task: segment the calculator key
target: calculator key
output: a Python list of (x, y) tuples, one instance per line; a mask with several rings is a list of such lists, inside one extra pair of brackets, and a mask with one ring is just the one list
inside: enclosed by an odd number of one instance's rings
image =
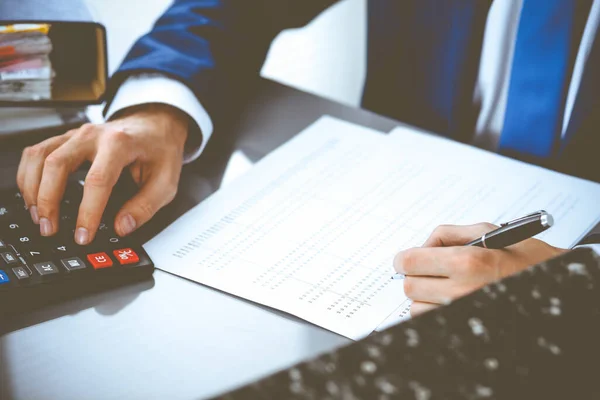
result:
[(17, 241), (19, 243), (15, 243), (18, 245), (20, 244), (23, 245), (27, 245), (31, 243), (33, 239), (31, 236), (28, 235), (18, 236)]
[(5, 253), (0, 253), (0, 255), (6, 264), (13, 264), (18, 262), (18, 260), (15, 255), (11, 252), (3, 252)]
[(6, 221), (0, 225), (0, 230), (3, 230), (7, 236), (8, 241), (14, 244), (26, 244), (39, 234), (39, 229), (32, 222), (28, 222), (21, 219), (17, 221), (13, 219)]
[(52, 259), (52, 254), (50, 250), (46, 246), (49, 239), (38, 236), (27, 242), (15, 241), (12, 246), (17, 253), (32, 262), (39, 262), (48, 260)]
[(20, 280), (24, 280), (29, 278), (30, 277), (30, 273), (29, 272), (25, 267), (21, 266), (20, 267), (16, 267), (12, 269), (13, 272), (16, 277)]
[(80, 258), (76, 257), (71, 258), (62, 259), (61, 262), (62, 264), (66, 269), (68, 272), (79, 270), (87, 268), (86, 267), (84, 263)]
[(111, 250), (123, 248), (127, 246), (127, 244), (124, 238), (120, 238), (112, 229), (105, 228), (104, 230), (99, 229), (93, 241), (90, 245), (93, 249), (102, 250)]
[(5, 271), (1, 270), (0, 271), (0, 285), (6, 284), (10, 282), (10, 279), (8, 275)]
[(116, 258), (121, 265), (125, 265), (134, 264), (139, 262), (139, 256), (130, 248), (127, 248), (123, 249), (115, 250), (113, 253)]
[(122, 238), (120, 238), (115, 235), (114, 236), (108, 237), (108, 244), (109, 242), (111, 246), (116, 246), (122, 243)]
[(31, 246), (26, 248), (19, 247), (18, 249), (21, 254), (28, 260), (32, 262), (36, 262), (44, 260), (49, 258), (50, 253), (44, 249), (39, 246), (35, 247)]
[(53, 262), (41, 262), (43, 263), (38, 263), (34, 264), (34, 268), (43, 276), (48, 275), (58, 274), (59, 272), (58, 268), (56, 266)]
[(21, 225), (17, 223), (14, 223), (17, 221), (11, 221), (4, 224), (3, 228), (7, 228), (8, 229), (7, 231), (11, 233), (14, 237), (15, 235), (15, 233), (20, 231), (21, 229)]
[(60, 244), (60, 243), (53, 247), (53, 252), (60, 255), (61, 254), (65, 254), (71, 252), (72, 248), (72, 246), (64, 244)]
[(0, 239), (0, 250), (4, 250), (7, 249), (7, 245), (5, 241), (2, 239)]
[(95, 269), (99, 269), (111, 267), (113, 266), (113, 262), (107, 254), (103, 252), (99, 253), (96, 253), (87, 255), (87, 258), (94, 268)]

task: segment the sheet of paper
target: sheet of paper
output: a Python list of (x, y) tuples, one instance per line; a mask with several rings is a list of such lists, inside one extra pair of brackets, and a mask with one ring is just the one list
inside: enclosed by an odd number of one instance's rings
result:
[(375, 331), (380, 332), (391, 327), (407, 320), (411, 318), (410, 312), (410, 308), (412, 301), (407, 298), (397, 309), (376, 328)]
[(575, 225), (557, 238), (572, 242), (582, 234), (584, 221), (597, 220), (600, 213), (591, 206), (600, 196), (600, 185), (568, 178), (492, 155), (464, 154), (457, 160), (451, 143), (417, 135), (388, 136), (326, 116), (259, 162), (252, 170), (183, 216), (145, 246), (158, 268), (229, 293), (293, 314), (315, 324), (353, 339), (360, 339), (373, 331), (406, 301), (402, 281), (391, 279), (393, 257), (398, 251), (422, 244), (433, 228), (441, 223), (469, 223), (501, 220), (525, 210), (543, 208), (549, 204), (564, 205)]
[[(600, 184), (558, 173), (443, 138), (432, 136), (410, 128), (400, 127), (392, 131), (389, 136), (405, 152), (416, 152), (430, 161), (430, 166), (441, 177), (440, 181), (462, 174), (461, 180), (471, 181), (471, 188), (480, 190), (477, 195), (478, 205), (448, 219), (448, 223), (468, 223), (485, 221), (497, 224), (503, 223), (538, 210), (547, 210), (554, 218), (554, 226), (536, 237), (558, 247), (569, 248), (575, 245), (594, 227), (600, 222)], [(446, 201), (452, 201), (448, 193), (444, 195)], [(433, 183), (433, 180), (424, 179), (424, 182)], [(459, 195), (456, 199), (464, 197)]]
[(327, 118), (320, 121), (261, 161), (249, 172), (186, 214), (145, 246), (157, 267), (250, 300), (285, 311), (348, 337), (356, 339), (366, 336), (405, 299), (401, 282), (391, 280), (391, 261), (396, 249), (416, 233), (394, 226), (394, 219), (386, 220), (378, 210), (410, 176), (410, 166), (396, 165), (386, 176), (377, 174), (377, 170), (385, 168), (386, 160), (374, 157), (388, 140), (386, 135), (347, 123)]

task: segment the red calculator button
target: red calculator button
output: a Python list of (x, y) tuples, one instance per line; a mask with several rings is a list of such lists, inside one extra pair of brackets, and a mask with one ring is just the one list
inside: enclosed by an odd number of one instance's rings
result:
[(123, 249), (115, 250), (113, 253), (116, 258), (121, 265), (133, 264), (139, 262), (139, 258), (137, 254), (130, 248), (127, 248)]
[(106, 253), (102, 252), (103, 253), (99, 253), (91, 254), (87, 255), (87, 258), (91, 264), (92, 264), (94, 269), (100, 269), (109, 267), (113, 267), (113, 263), (109, 256)]

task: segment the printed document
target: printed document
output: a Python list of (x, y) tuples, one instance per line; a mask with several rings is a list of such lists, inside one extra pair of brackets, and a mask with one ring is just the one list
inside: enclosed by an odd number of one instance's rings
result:
[(438, 224), (464, 224), (484, 221), (501, 222), (511, 217), (544, 208), (556, 217), (556, 225), (545, 238), (553, 244), (567, 246), (576, 242), (600, 217), (597, 201), (600, 196), (600, 185), (551, 172), (448, 141), (415, 132), (387, 135), (329, 117), (324, 117), (256, 164), (251, 170), (184, 215), (145, 246), (158, 268), (246, 299), (290, 313), (324, 328), (353, 339), (363, 338), (407, 304), (402, 280), (391, 280), (393, 256), (399, 251), (422, 244)]

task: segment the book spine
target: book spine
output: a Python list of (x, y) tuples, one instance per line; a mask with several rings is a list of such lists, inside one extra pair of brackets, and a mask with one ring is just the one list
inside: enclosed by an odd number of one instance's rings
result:
[(10, 71), (6, 72), (0, 72), (0, 81), (28, 80), (46, 80), (52, 78), (52, 73), (51, 68), (47, 67), (45, 68), (27, 69)]

